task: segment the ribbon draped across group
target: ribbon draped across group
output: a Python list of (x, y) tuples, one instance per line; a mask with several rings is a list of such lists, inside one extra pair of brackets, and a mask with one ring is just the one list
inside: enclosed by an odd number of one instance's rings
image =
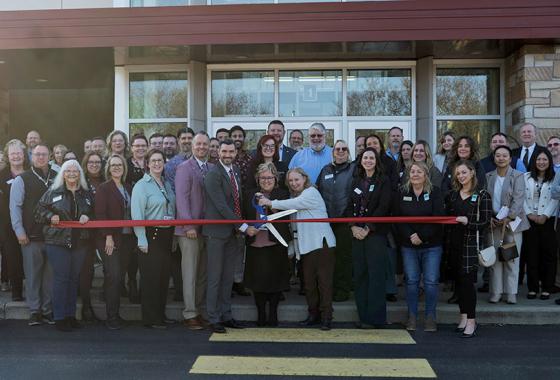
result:
[[(240, 224), (244, 223), (251, 224), (262, 224), (264, 220), (230, 219), (211, 220), (207, 219), (190, 219), (186, 220), (96, 220), (81, 224), (77, 221), (61, 221), (57, 226), (61, 228), (107, 228), (140, 227), (173, 226), (192, 225), (223, 224)], [(334, 223), (394, 223), (433, 224), (456, 224), (456, 216), (436, 216), (414, 217), (410, 216), (406, 217), (400, 217), (361, 217), (339, 218), (298, 219), (269, 220), (267, 223), (290, 223), (294, 222), (301, 223), (317, 223), (321, 222)]]

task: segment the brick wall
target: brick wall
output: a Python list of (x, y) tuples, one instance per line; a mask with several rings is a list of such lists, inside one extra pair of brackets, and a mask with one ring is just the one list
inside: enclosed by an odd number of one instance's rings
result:
[(560, 45), (525, 45), (506, 59), (505, 66), (506, 123), (507, 133), (517, 136), (517, 129), (522, 123), (531, 122), (539, 128), (539, 143), (544, 143), (548, 137), (554, 134), (560, 134)]

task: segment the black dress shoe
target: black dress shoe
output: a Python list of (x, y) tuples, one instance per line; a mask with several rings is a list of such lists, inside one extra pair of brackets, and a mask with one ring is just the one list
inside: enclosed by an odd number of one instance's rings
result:
[(223, 326), (236, 329), (243, 329), (244, 327), (238, 322), (233, 319), (230, 320), (226, 321), (225, 321), (221, 323)]
[(217, 323), (215, 324), (209, 324), (208, 328), (211, 332), (218, 333), (226, 333), (226, 330), (222, 324)]
[(329, 319), (325, 319), (321, 321), (321, 324), (320, 329), (323, 331), (327, 331), (331, 330), (331, 320)]
[(546, 292), (542, 292), (544, 293), (541, 293), (540, 298), (542, 300), (549, 300), (550, 298), (550, 293)]
[(527, 299), (536, 299), (537, 295), (536, 292), (529, 292), (527, 295)]
[(386, 300), (389, 302), (397, 302), (397, 298), (395, 294), (386, 294)]
[(489, 285), (490, 284), (486, 283), (484, 284), (480, 287), (478, 288), (478, 292), (483, 293), (488, 293), (489, 291)]
[(459, 300), (459, 299), (458, 295), (454, 293), (447, 301), (448, 304), (457, 304)]
[(251, 294), (244, 286), (242, 283), (234, 283), (232, 288), (233, 292), (240, 296), (250, 296)]
[(148, 324), (144, 326), (147, 328), (152, 329), (163, 330), (167, 329), (167, 325), (160, 323), (155, 323), (153, 324)]
[(321, 319), (319, 317), (310, 315), (307, 318), (299, 323), (302, 326), (311, 326), (318, 325), (321, 323)]
[(476, 324), (474, 329), (472, 333), (468, 334), (463, 332), (463, 335), (462, 333), (461, 338), (472, 338), (476, 336), (476, 332), (478, 327), (478, 324)]

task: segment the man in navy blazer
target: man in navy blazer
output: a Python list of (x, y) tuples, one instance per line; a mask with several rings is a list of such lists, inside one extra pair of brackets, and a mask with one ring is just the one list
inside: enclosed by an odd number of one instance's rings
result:
[(513, 156), (518, 158), (523, 165), (522, 168), (525, 168), (525, 171), (529, 171), (532, 164), (536, 159), (539, 154), (547, 148), (536, 144), (537, 132), (537, 128), (534, 124), (530, 123), (525, 123), (520, 127), (519, 131), (519, 135), (522, 146), (513, 150)]
[[(181, 261), (183, 297), (185, 307), (183, 311), (184, 325), (191, 330), (202, 330), (207, 323), (205, 318), (206, 310), (207, 262), (206, 249), (200, 225), (183, 225), (176, 227), (175, 232), (181, 252), (182, 257)], [(204, 219), (205, 201), (204, 178), (208, 172), (215, 166), (207, 161), (209, 146), (209, 138), (206, 132), (198, 132), (192, 142), (192, 157), (177, 166), (175, 178), (177, 219)]]
[[(246, 230), (247, 226), (233, 223), (231, 224), (208, 224), (203, 226), (202, 233), (207, 239), (207, 253), (208, 257), (207, 278), (207, 309), (210, 330), (217, 333), (226, 333), (225, 327), (242, 328), (233, 318), (231, 311), (231, 294), (236, 260), (241, 253), (238, 242), (238, 234)], [(226, 139), (220, 142), (218, 163), (209, 171), (204, 180), (205, 196), (205, 219), (217, 220), (228, 219), (241, 219), (241, 186), (239, 170), (232, 164), (236, 154), (236, 150), (233, 140)]]
[(279, 120), (274, 120), (269, 123), (267, 130), (267, 134), (272, 135), (280, 146), (279, 153), (279, 161), (285, 162), (288, 166), (293, 156), (298, 152), (282, 143), (285, 135), (285, 128), (283, 122)]

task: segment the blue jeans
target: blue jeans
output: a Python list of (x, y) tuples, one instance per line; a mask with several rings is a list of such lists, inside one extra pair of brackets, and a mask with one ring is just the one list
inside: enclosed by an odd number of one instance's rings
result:
[(420, 279), (421, 274), (423, 274), (424, 289), (426, 302), (425, 311), (426, 317), (430, 316), (435, 319), (436, 315), (436, 307), (438, 295), (438, 291), (440, 264), (442, 253), (442, 246), (427, 248), (419, 248), (401, 247), (406, 282), (407, 302), (409, 314), (416, 316), (418, 315), (418, 295)]
[(86, 245), (70, 248), (56, 245), (46, 244), (45, 246), (48, 260), (53, 270), (54, 277), (52, 299), (54, 321), (63, 320), (68, 317), (75, 317), (76, 311), (76, 305), (79, 282), (80, 271), (88, 249)]

